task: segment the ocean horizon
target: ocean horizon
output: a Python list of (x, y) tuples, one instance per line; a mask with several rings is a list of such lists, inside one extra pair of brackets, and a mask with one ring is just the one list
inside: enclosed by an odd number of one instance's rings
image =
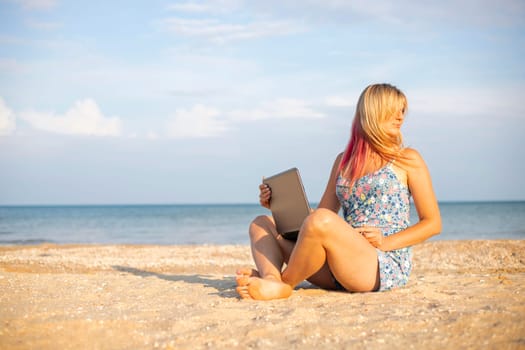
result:
[[(0, 245), (21, 245), (47, 243), (66, 244), (157, 244), (162, 245), (223, 244), (249, 244), (247, 231), (251, 220), (258, 215), (271, 215), (270, 211), (255, 203), (189, 203), (187, 204), (82, 204), (66, 205), (62, 204), (42, 205), (0, 205)], [(443, 229), (441, 233), (430, 240), (512, 239), (525, 239), (525, 201), (444, 201), (439, 203), (442, 217)], [(411, 223), (417, 222), (417, 213), (412, 205), (411, 212)], [(312, 203), (312, 208), (316, 207), (318, 203)]]

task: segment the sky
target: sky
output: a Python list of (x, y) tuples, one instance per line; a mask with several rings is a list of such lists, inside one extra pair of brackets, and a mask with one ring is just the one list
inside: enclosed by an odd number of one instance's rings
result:
[(257, 203), (260, 179), (292, 167), (299, 168), (309, 200), (316, 203), (322, 195), (335, 157), (346, 145), (358, 95), (369, 84), (387, 82), (400, 88), (408, 97), (409, 109), (403, 130), (405, 145), (417, 149), (428, 164), (438, 201), (484, 201), (525, 200), (525, 58), (525, 0), (364, 1), (320, 0), (246, 1), (240, 0), (120, 1), (0, 0), (0, 205), (67, 204)]

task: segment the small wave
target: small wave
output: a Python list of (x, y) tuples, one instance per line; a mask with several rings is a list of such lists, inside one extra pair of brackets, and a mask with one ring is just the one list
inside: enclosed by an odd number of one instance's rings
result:
[(17, 239), (13, 240), (0, 240), (0, 245), (33, 245), (47, 243), (55, 243), (51, 240), (41, 239)]

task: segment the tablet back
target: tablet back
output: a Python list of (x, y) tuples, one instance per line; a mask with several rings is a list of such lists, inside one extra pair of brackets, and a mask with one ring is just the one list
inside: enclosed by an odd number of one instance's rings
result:
[(263, 179), (263, 183), (267, 184), (271, 189), (272, 195), (270, 202), (270, 209), (276, 224), (277, 230), (284, 238), (291, 239), (296, 239), (299, 231), (304, 220), (309, 214), (311, 210), (306, 195), (299, 172), (297, 168), (292, 168), (273, 176)]

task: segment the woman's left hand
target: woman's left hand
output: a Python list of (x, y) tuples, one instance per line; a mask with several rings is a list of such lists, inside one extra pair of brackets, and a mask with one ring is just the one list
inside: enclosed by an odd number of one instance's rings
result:
[(361, 234), (375, 247), (381, 249), (381, 247), (383, 243), (383, 235), (381, 229), (377, 227), (367, 226), (362, 226), (364, 227), (359, 227), (355, 229)]

